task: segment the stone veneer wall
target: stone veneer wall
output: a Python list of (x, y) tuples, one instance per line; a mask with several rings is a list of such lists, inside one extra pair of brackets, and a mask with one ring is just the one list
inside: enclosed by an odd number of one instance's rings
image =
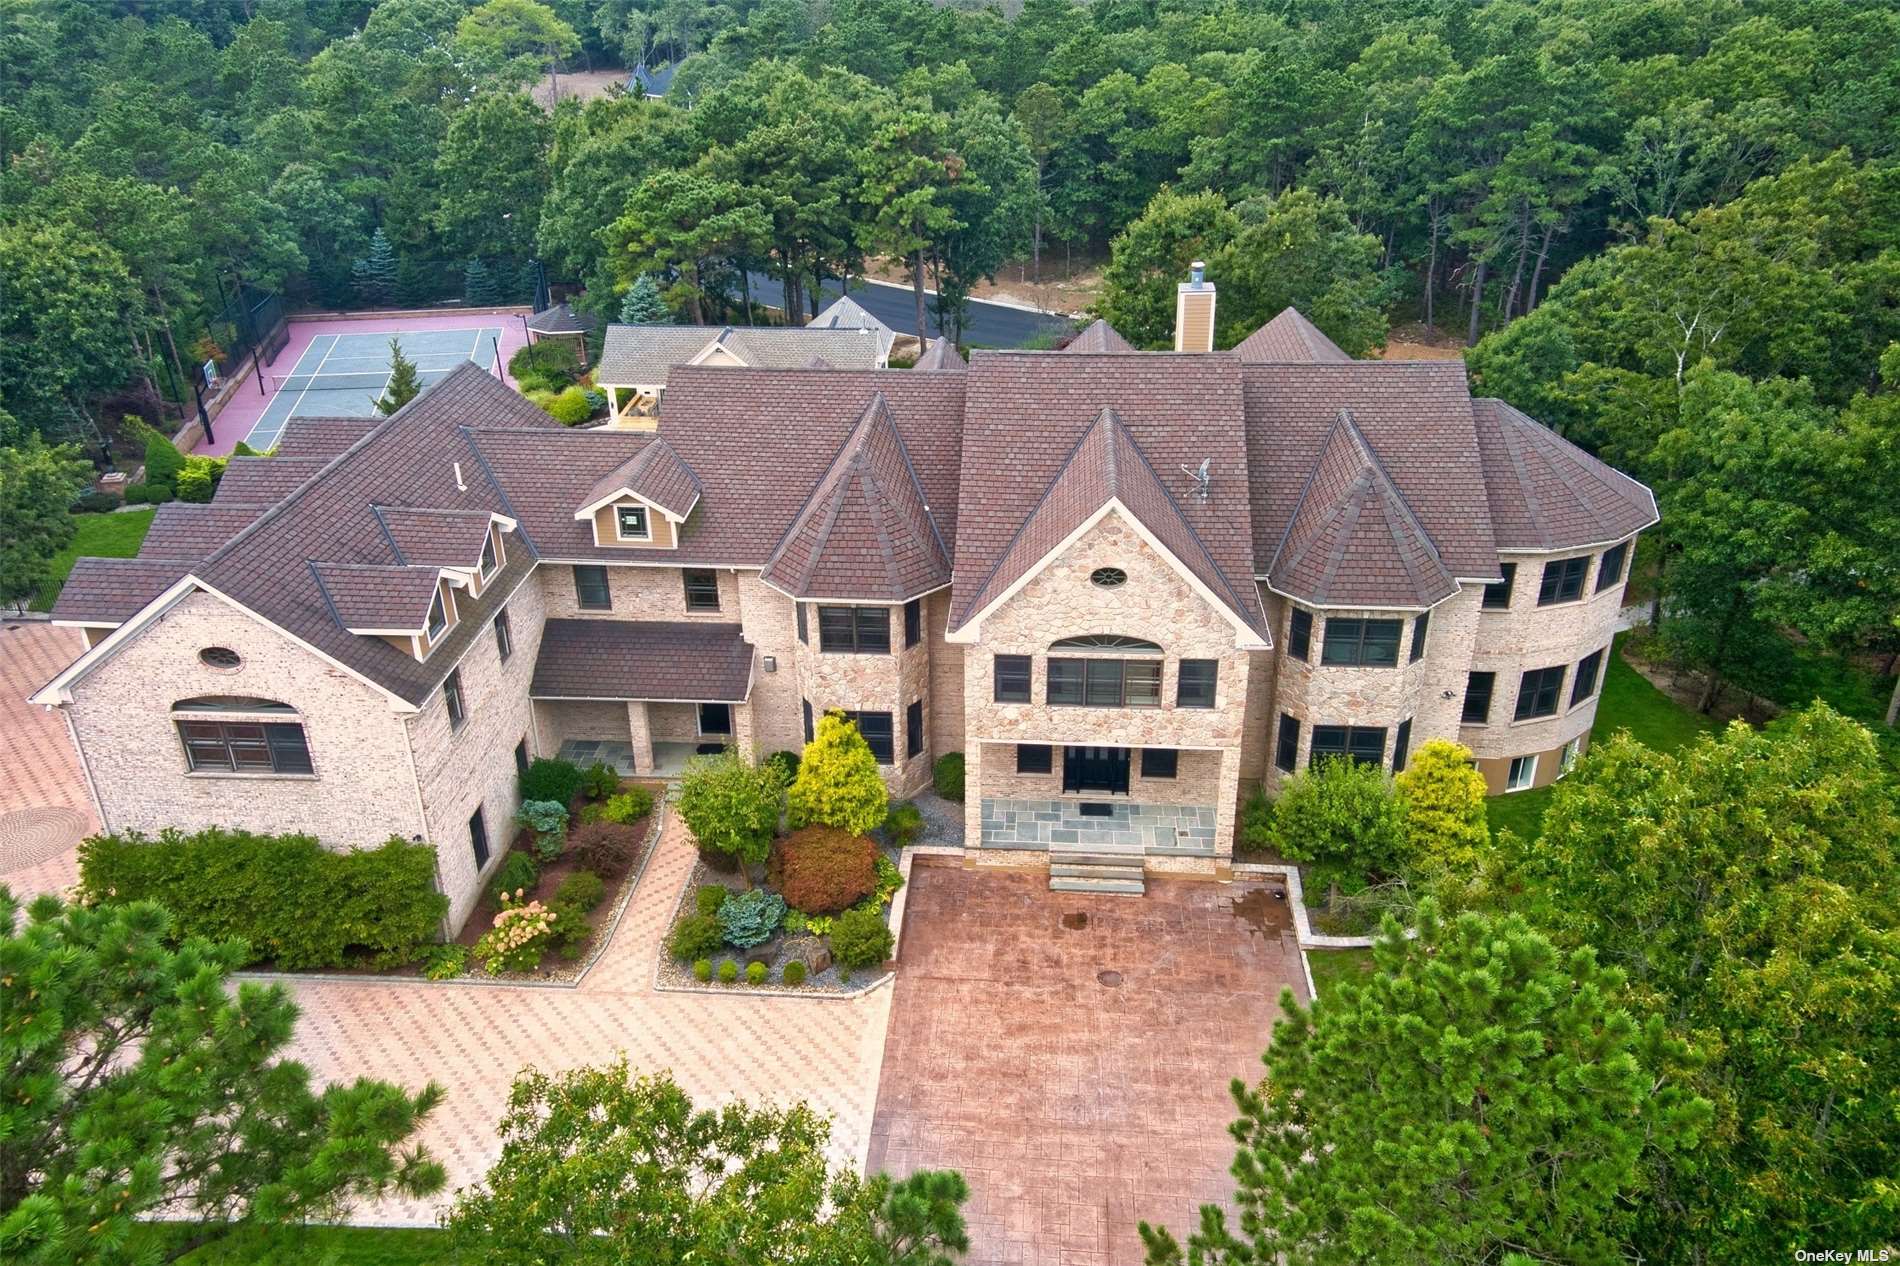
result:
[(802, 701), (809, 701), (815, 718), (832, 709), (855, 711), (889, 711), (893, 717), (894, 761), (880, 768), (893, 795), (910, 797), (929, 783), (932, 750), (928, 742), (919, 757), (906, 757), (905, 706), (914, 699), (924, 699), (928, 735), (931, 638), (926, 635), (915, 647), (904, 647), (903, 605), (888, 605), (892, 652), (864, 654), (821, 651), (818, 606), (831, 604), (807, 603), (809, 643), (797, 645), (795, 682), (798, 692), (799, 724), (802, 741)]
[[(457, 665), (467, 719), (459, 730), (451, 730), (440, 688), (425, 701), (421, 713), (408, 721), (427, 823), (426, 837), (437, 844), (439, 885), (450, 900), (449, 925), (458, 930), (474, 908), (484, 878), (498, 865), (514, 833), (513, 818), (519, 804), (514, 750), (526, 738), (532, 755), (539, 753), (535, 711), (528, 694), (545, 620), (543, 590), (532, 575), (520, 583), (507, 598), (512, 649), (508, 660), (502, 662), (491, 622), (471, 641)], [(489, 843), (489, 862), (478, 870), (471, 846), (469, 820), (478, 807), (482, 810)], [(617, 738), (625, 738), (624, 710)]]
[[(1140, 755), (1138, 749), (1131, 754), (1129, 802), (1138, 804), (1216, 806), (1220, 794), (1222, 762), (1228, 754), (1216, 751), (1180, 750), (1176, 779), (1144, 778), (1140, 771)], [(983, 796), (997, 798), (1093, 801), (1108, 798), (1100, 795), (1074, 794), (1065, 796), (1062, 790), (1062, 753), (1059, 745), (1053, 749), (1050, 774), (1018, 773), (1015, 768), (1015, 743), (989, 743), (984, 745)]]
[(928, 686), (929, 750), (933, 761), (945, 754), (965, 750), (964, 644), (946, 642), (945, 637), (950, 608), (950, 589), (943, 589), (925, 599), (926, 634), (929, 641), (930, 673)]
[[(308, 832), (337, 847), (378, 845), (392, 836), (424, 836), (404, 724), (388, 697), (267, 625), (206, 593), (187, 596), (72, 686), (71, 720), (99, 799), (106, 831), (192, 829), (218, 825), (264, 833)], [(190, 772), (170, 711), (178, 700), (213, 695), (258, 697), (290, 705), (303, 722), (314, 771), (310, 776)], [(229, 672), (208, 667), (197, 657), (206, 646), (230, 647), (243, 661)]]
[[(977, 644), (965, 648), (966, 841), (980, 840), (980, 800), (995, 793), (989, 780), (993, 772), (1006, 788), (1014, 778), (1013, 752), (1005, 745), (1020, 742), (1213, 749), (1223, 754), (1216, 786), (1217, 848), (1223, 856), (1231, 853), (1240, 789), (1241, 746), (1250, 693), (1253, 655), (1236, 647), (1236, 626), (1204, 599), (1121, 515), (1111, 512), (983, 621)], [(1096, 708), (1047, 705), (1047, 661), (1051, 643), (1063, 637), (1111, 633), (1152, 640), (1164, 647), (1161, 708)], [(1219, 661), (1215, 708), (1179, 710), (1174, 706), (1180, 658), (1210, 658)], [(993, 696), (993, 665), (997, 653), (1032, 656), (1031, 703), (996, 703)], [(1091, 572), (1104, 565), (1123, 569), (1128, 581), (1110, 590), (1090, 583)], [(1006, 768), (991, 770), (989, 760), (1008, 752)]]

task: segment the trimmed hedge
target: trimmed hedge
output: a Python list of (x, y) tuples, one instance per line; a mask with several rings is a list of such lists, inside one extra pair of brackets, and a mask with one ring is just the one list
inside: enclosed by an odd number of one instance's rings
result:
[(783, 895), (788, 905), (808, 915), (836, 913), (857, 903), (873, 892), (876, 886), (876, 848), (870, 839), (835, 827), (809, 825), (775, 842), (768, 869), (768, 881)]
[(518, 780), (521, 799), (525, 801), (553, 801), (564, 807), (569, 805), (581, 787), (584, 772), (572, 762), (545, 757), (535, 759)]
[(937, 794), (947, 800), (963, 802), (965, 794), (965, 758), (962, 752), (950, 752), (939, 758), (933, 766), (933, 787)]
[(213, 828), (190, 834), (168, 829), (155, 840), (137, 833), (92, 836), (80, 846), (82, 889), (90, 901), (124, 903), (152, 899), (173, 912), (175, 935), (244, 940), (249, 964), (268, 961), (285, 970), (333, 967), (364, 957), (383, 967), (415, 960), (438, 935), (449, 901), (435, 889), (435, 848), (395, 838), (376, 848), (341, 853), (324, 848), (314, 836), (295, 834), (276, 836)]

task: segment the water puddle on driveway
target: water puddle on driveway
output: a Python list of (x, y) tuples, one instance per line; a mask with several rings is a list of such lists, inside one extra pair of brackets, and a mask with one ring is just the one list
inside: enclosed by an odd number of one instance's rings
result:
[(1273, 891), (1263, 887), (1253, 889), (1232, 901), (1230, 909), (1235, 918), (1249, 927), (1251, 934), (1266, 937), (1276, 937), (1290, 928), (1290, 918), (1284, 895), (1276, 896)]

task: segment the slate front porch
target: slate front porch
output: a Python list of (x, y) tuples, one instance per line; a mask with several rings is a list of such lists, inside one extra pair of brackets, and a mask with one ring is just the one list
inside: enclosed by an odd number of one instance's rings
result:
[[(1144, 804), (1113, 800), (984, 798), (981, 804), (981, 847), (998, 849), (1099, 852), (1125, 852), (1144, 855), (1215, 856), (1216, 811), (1213, 805)], [(1107, 814), (1084, 813), (1084, 805), (1107, 810)]]

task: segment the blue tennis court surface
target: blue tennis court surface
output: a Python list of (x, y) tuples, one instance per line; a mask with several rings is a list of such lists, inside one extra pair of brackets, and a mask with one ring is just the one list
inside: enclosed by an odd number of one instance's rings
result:
[(272, 396), (245, 441), (260, 452), (276, 447), (291, 417), (373, 416), (390, 376), (390, 339), (398, 341), (405, 357), (414, 363), (425, 387), (438, 380), (466, 360), (493, 370), (501, 331), (498, 325), (457, 329), (324, 334), (315, 336), (292, 368), (265, 374)]

